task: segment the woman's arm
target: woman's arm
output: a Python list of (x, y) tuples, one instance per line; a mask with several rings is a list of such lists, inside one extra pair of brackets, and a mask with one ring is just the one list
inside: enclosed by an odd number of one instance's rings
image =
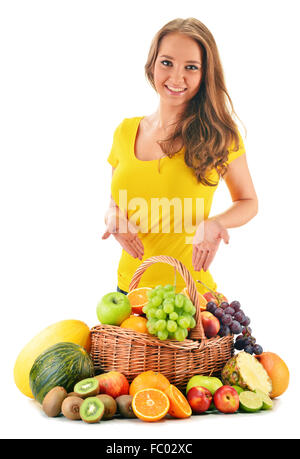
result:
[(247, 163), (246, 154), (244, 154), (233, 161), (228, 165), (228, 169), (224, 177), (224, 179), (229, 190), (233, 204), (228, 210), (211, 218), (212, 220), (216, 220), (225, 228), (232, 228), (242, 226), (253, 218), (258, 213), (258, 201), (257, 197)]
[[(109, 206), (107, 211), (106, 211), (104, 219), (105, 221), (106, 226), (108, 226), (108, 221), (110, 216), (112, 215), (116, 215), (118, 212), (119, 208), (114, 200), (112, 196), (111, 195)], [(105, 233), (105, 237), (101, 237), (105, 239), (110, 235), (110, 234)], [(115, 170), (116, 169), (112, 167), (112, 177), (113, 175)], [(111, 232), (115, 232), (117, 228), (116, 226), (116, 228)]]
[(257, 197), (247, 163), (246, 155), (244, 154), (233, 161), (229, 164), (224, 179), (231, 195), (232, 205), (229, 209), (222, 213), (209, 218), (200, 224), (195, 234), (193, 242), (193, 252), (192, 261), (195, 271), (202, 270), (207, 271), (214, 258), (222, 238), (227, 245), (229, 242), (229, 235), (226, 229), (242, 226), (252, 219), (258, 213), (258, 201)]

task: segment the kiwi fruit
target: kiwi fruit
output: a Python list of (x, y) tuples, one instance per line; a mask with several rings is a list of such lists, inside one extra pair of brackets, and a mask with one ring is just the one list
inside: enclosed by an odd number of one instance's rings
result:
[(117, 410), (117, 404), (114, 398), (107, 394), (101, 394), (96, 396), (96, 398), (100, 399), (103, 402), (105, 410), (104, 413), (102, 420), (109, 420), (113, 418)]
[(133, 396), (129, 395), (122, 395), (118, 397), (117, 396), (116, 400), (118, 411), (120, 415), (126, 418), (136, 418), (136, 416), (132, 409), (132, 402)]
[(84, 398), (91, 397), (95, 396), (99, 394), (99, 383), (97, 379), (93, 378), (88, 378), (79, 382), (75, 385), (74, 390), (75, 395)]
[(81, 419), (80, 414), (80, 407), (82, 404), (84, 400), (82, 398), (75, 396), (69, 396), (64, 399), (64, 400), (62, 404), (62, 414), (67, 418), (71, 420), (79, 420)]
[(62, 404), (64, 400), (67, 396), (67, 392), (66, 391), (63, 387), (57, 386), (52, 389), (48, 392), (44, 398), (42, 405), (43, 410), (47, 416), (52, 417), (56, 417), (60, 415), (61, 413)]
[(88, 423), (95, 423), (99, 422), (102, 418), (104, 414), (105, 408), (103, 403), (99, 398), (95, 397), (89, 397), (84, 400), (80, 407), (80, 416), (82, 420)]
[[(67, 397), (75, 396), (79, 397), (75, 392), (71, 392), (67, 394)], [(80, 398), (82, 398), (81, 396)]]

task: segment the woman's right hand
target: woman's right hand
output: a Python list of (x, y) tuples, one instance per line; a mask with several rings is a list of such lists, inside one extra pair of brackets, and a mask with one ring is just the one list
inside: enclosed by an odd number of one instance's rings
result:
[(106, 228), (102, 238), (104, 240), (108, 238), (112, 233), (115, 238), (120, 244), (124, 250), (134, 258), (138, 258), (142, 260), (144, 253), (144, 248), (142, 243), (137, 234), (138, 230), (126, 217), (120, 210), (117, 206), (109, 209), (105, 217)]

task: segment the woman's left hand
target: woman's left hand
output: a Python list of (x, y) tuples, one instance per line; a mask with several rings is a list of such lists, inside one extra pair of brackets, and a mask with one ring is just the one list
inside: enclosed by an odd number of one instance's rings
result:
[(192, 260), (193, 266), (195, 271), (201, 271), (201, 269), (207, 271), (214, 258), (217, 251), (222, 238), (227, 245), (229, 242), (229, 236), (228, 232), (225, 227), (223, 227), (219, 221), (212, 219), (207, 219), (200, 223), (196, 231), (195, 235), (193, 239), (193, 249)]

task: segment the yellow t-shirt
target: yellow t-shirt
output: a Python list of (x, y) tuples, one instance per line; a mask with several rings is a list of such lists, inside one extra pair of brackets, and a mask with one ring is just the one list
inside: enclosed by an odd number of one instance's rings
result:
[[(208, 290), (195, 280), (200, 280), (215, 291), (217, 287), (209, 271), (194, 272), (192, 261), (192, 253), (193, 249), (192, 240), (197, 227), (202, 219), (207, 219), (210, 212), (213, 196), (217, 186), (206, 186), (198, 182), (193, 170), (184, 163), (184, 147), (171, 158), (165, 156), (158, 160), (143, 161), (136, 158), (134, 150), (136, 136), (140, 122), (143, 117), (124, 118), (114, 132), (112, 149), (107, 160), (115, 169), (112, 179), (111, 188), (111, 195), (120, 208), (139, 229), (138, 235), (144, 247), (144, 254), (143, 261), (152, 256), (163, 255), (171, 256), (179, 260), (187, 267), (196, 283), (197, 289), (203, 293)], [(141, 278), (139, 286), (153, 287), (157, 285), (174, 284), (174, 267), (164, 263), (155, 263), (146, 269)], [(122, 250), (118, 268), (118, 285), (120, 289), (128, 291), (133, 274), (142, 262)], [(243, 141), (240, 136), (240, 145), (238, 151), (229, 150), (227, 165), (245, 152)], [(176, 292), (180, 291), (185, 287), (185, 283), (180, 274), (176, 273)], [(212, 170), (208, 176), (210, 181), (219, 182), (219, 177), (216, 171)]]

